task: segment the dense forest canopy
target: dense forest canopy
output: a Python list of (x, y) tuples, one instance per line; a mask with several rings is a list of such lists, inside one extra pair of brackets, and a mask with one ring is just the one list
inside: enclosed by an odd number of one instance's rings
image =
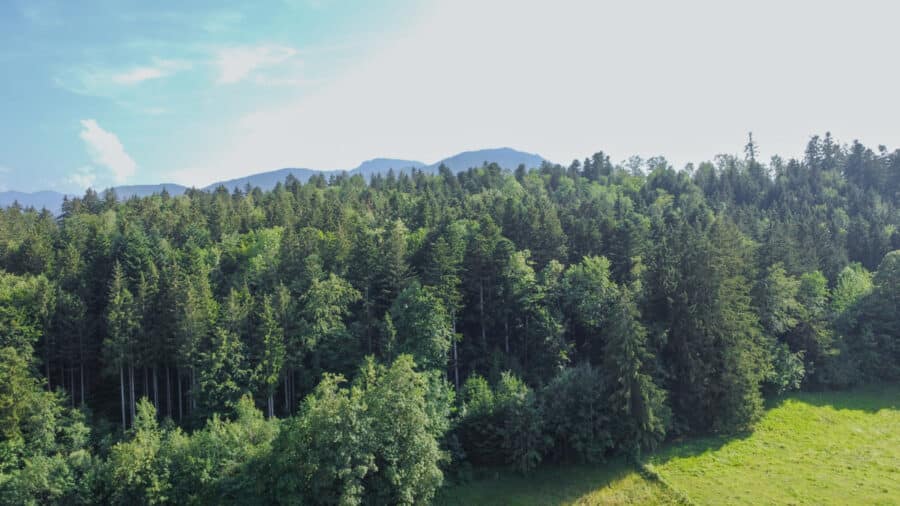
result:
[(900, 378), (900, 152), (839, 144), (827, 135), (810, 139), (803, 160), (758, 161), (752, 140), (744, 157), (725, 156), (677, 171), (661, 157), (615, 164), (602, 152), (567, 166), (548, 164), (506, 172), (491, 163), (456, 174), (443, 166), (436, 174), (314, 177), (304, 184), (290, 178), (271, 191), (189, 191), (183, 196), (158, 195), (119, 202), (113, 191), (65, 201), (62, 216), (14, 206), (0, 212), (0, 503), (190, 504), (195, 503), (410, 504), (428, 502), (446, 479), (464, 479), (472, 466), (508, 465), (524, 473), (542, 461), (598, 462), (613, 455), (645, 453), (669, 436), (747, 430), (760, 415), (765, 399), (793, 389), (824, 389)]

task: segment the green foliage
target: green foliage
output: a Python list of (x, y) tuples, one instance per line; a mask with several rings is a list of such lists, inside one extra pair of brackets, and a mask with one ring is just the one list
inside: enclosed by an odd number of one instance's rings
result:
[(3, 436), (4, 454), (8, 455), (13, 448), (22, 442), (22, 422), (31, 407), (31, 397), (38, 388), (37, 383), (31, 376), (27, 359), (10, 346), (5, 346), (0, 349), (0, 378), (4, 379), (0, 385), (0, 432)]
[(593, 463), (603, 462), (613, 445), (612, 430), (612, 413), (606, 396), (607, 388), (600, 370), (586, 363), (565, 370), (552, 380), (541, 392), (542, 407), (545, 418), (546, 431), (552, 439), (554, 456), (559, 460)]
[(449, 315), (435, 290), (413, 283), (400, 293), (390, 309), (391, 320), (397, 335), (397, 353), (411, 354), (417, 362), (427, 369), (443, 369), (447, 364), (449, 350), (453, 339)]
[(198, 377), (199, 397), (202, 409), (209, 414), (222, 413), (228, 416), (234, 413), (240, 398), (247, 393), (250, 372), (246, 367), (244, 356), (243, 345), (235, 332), (224, 328), (216, 328), (206, 347), (207, 351), (201, 353), (198, 363)]
[(478, 376), (472, 376), (465, 383), (462, 396), (463, 404), (461, 416), (456, 429), (456, 433), (472, 462), (479, 465), (491, 465), (506, 464), (516, 471), (524, 473), (530, 471), (540, 462), (547, 443), (543, 433), (544, 422), (541, 408), (533, 391), (521, 380), (509, 372), (504, 372), (493, 391), (484, 379)]
[(647, 333), (639, 321), (639, 313), (629, 289), (623, 288), (611, 311), (611, 324), (604, 350), (603, 372), (605, 376), (603, 384), (609, 391), (608, 397), (614, 446), (620, 451), (639, 455), (642, 450), (652, 450), (663, 440), (671, 424), (671, 412), (666, 399), (666, 392), (659, 387), (649, 372), (648, 364), (652, 358), (646, 348)]
[(251, 398), (245, 396), (237, 403), (234, 420), (226, 420), (217, 415), (207, 421), (206, 426), (188, 436), (176, 429), (167, 431), (163, 444), (163, 449), (170, 465), (170, 502), (174, 504), (263, 504), (268, 491), (262, 488), (267, 479), (264, 474), (268, 466), (267, 460), (272, 450), (272, 443), (278, 433), (278, 424), (274, 421), (266, 421), (260, 411), (256, 409)]
[[(447, 457), (437, 444), (446, 427), (446, 421), (431, 418), (435, 415), (446, 416), (447, 408), (437, 407), (426, 375), (415, 371), (412, 357), (402, 354), (390, 367), (377, 365), (370, 359), (364, 365), (357, 380), (348, 388), (342, 388), (343, 378), (326, 374), (311, 396), (306, 398), (298, 416), (286, 424), (274, 445), (273, 466), (275, 481), (273, 488), (274, 501), (287, 504), (416, 504), (430, 501), (444, 478), (439, 466)], [(444, 395), (443, 404), (452, 400)]]
[(18, 276), (0, 270), (0, 346), (9, 346), (28, 357), (48, 323), (54, 302), (52, 289), (47, 279), (43, 276)]
[(155, 408), (147, 399), (141, 399), (137, 407), (137, 416), (134, 422), (133, 433), (129, 441), (119, 443), (112, 447), (106, 466), (106, 476), (104, 483), (108, 486), (109, 502), (113, 504), (164, 504), (169, 501), (170, 488), (168, 455), (162, 452), (163, 434), (157, 423)]
[[(840, 145), (827, 135), (810, 140), (803, 159), (762, 163), (751, 141), (745, 159), (725, 155), (678, 171), (661, 157), (614, 164), (604, 152), (565, 167), (549, 163), (508, 173), (494, 163), (456, 173), (450, 170), (312, 178), (304, 184), (291, 177), (271, 191), (222, 188), (117, 201), (113, 191), (66, 200), (61, 217), (13, 206), (0, 212), (0, 489), (4, 503), (141, 502), (274, 502), (270, 491), (285, 489), (284, 502), (411, 503), (428, 501), (451, 454), (459, 464), (500, 465), (527, 472), (544, 459), (594, 462), (616, 454), (645, 452), (669, 436), (748, 430), (760, 417), (765, 398), (798, 388), (817, 390), (900, 378), (898, 276), (900, 260), (899, 153)], [(277, 436), (288, 449), (270, 446)]]

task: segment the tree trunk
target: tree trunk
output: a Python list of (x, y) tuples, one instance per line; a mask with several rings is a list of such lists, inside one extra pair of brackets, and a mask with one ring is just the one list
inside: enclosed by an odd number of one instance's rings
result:
[(81, 401), (81, 405), (84, 406), (85, 404), (85, 397), (84, 374), (84, 343), (83, 332), (79, 331), (78, 342), (79, 340), (79, 373), (80, 379)]
[(364, 304), (366, 316), (366, 327), (367, 349), (368, 354), (372, 354), (372, 339), (370, 310), (369, 297), (369, 288), (367, 285), (365, 289)]
[(456, 330), (456, 326), (455, 315), (451, 313), (452, 327), (453, 358), (454, 366), (454, 381), (456, 390), (458, 391), (460, 387), (459, 376), (459, 368), (458, 347)]
[(178, 411), (178, 418), (180, 422), (183, 418), (182, 405), (183, 400), (182, 385), (182, 376), (179, 368), (176, 373), (177, 375)]
[(52, 391), (51, 370), (49, 354), (49, 345), (45, 340), (45, 374), (47, 381), (47, 387), (48, 391)]
[(297, 407), (296, 388), (296, 371), (292, 369), (291, 374), (290, 386), (291, 396), (291, 404), (290, 406), (291, 412), (296, 405)]
[(486, 351), (487, 350), (485, 321), (484, 310), (484, 282), (482, 278), (479, 284), (479, 307), (480, 315), (481, 337), (483, 350)]
[(130, 394), (131, 414), (132, 423), (133, 425), (136, 415), (135, 397), (134, 378), (134, 367), (131, 365), (129, 365)]
[(269, 394), (267, 400), (267, 406), (268, 418), (270, 419), (274, 417), (274, 401), (271, 387), (270, 386)]
[(284, 377), (284, 390), (285, 416), (290, 416), (290, 408), (289, 393), (288, 382), (289, 382), (288, 378), (292, 371), (289, 368), (287, 372)]
[(154, 405), (158, 414), (160, 411), (158, 389), (158, 384), (157, 365), (154, 364), (152, 371), (152, 377), (153, 393)]
[(81, 405), (84, 406), (85, 404), (85, 392), (84, 373), (84, 369), (83, 358), (80, 364), (80, 379), (81, 401)]
[(148, 369), (147, 367), (143, 367), (143, 374), (144, 378), (142, 396), (150, 398), (149, 387)]
[(124, 367), (120, 364), (120, 382), (121, 404), (121, 409), (122, 421), (123, 433), (127, 429), (126, 422), (126, 403), (125, 398), (124, 375)]
[(74, 366), (70, 368), (70, 399), (71, 407), (74, 408), (75, 404), (76, 390), (75, 385), (75, 372)]
[(171, 418), (172, 417), (171, 394), (170, 369), (167, 364), (165, 368), (166, 382), (166, 408), (167, 416)]
[(505, 319), (504, 323), (505, 333), (505, 352), (508, 356), (510, 351), (509, 342), (509, 326), (508, 315)]
[(196, 394), (197, 388), (195, 371), (192, 366), (190, 370), (191, 380), (191, 387), (189, 391), (190, 403), (190, 413), (193, 414), (196, 409)]

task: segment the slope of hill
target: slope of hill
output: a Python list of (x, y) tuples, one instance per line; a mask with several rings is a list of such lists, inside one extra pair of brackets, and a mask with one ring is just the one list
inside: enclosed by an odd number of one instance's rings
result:
[(65, 195), (61, 193), (53, 191), (40, 191), (32, 193), (13, 191), (0, 192), (0, 207), (7, 207), (17, 203), (24, 208), (33, 207), (37, 209), (47, 209), (56, 214), (60, 211), (61, 204)]
[(436, 170), (442, 164), (454, 172), (459, 172), (474, 167), (479, 167), (486, 163), (496, 163), (506, 170), (513, 170), (521, 164), (528, 168), (539, 167), (545, 160), (541, 156), (504, 147), (504, 148), (487, 149), (463, 152), (444, 159), (428, 166), (426, 170)]
[(355, 168), (344, 170), (321, 170), (305, 168), (287, 168), (250, 175), (230, 180), (213, 183), (203, 189), (211, 190), (224, 185), (227, 189), (242, 188), (248, 185), (270, 191), (278, 182), (283, 182), (288, 175), (292, 175), (300, 181), (305, 182), (314, 174), (321, 174), (327, 177), (345, 172), (351, 175), (360, 174), (367, 178), (377, 174), (385, 174), (392, 169), (398, 173), (414, 168), (435, 173), (442, 164), (454, 172), (459, 172), (488, 163), (496, 163), (506, 170), (513, 170), (521, 165), (531, 168), (540, 166), (545, 160), (538, 155), (507, 148), (496, 148), (464, 152), (448, 157), (429, 165), (416, 161), (399, 159), (379, 158), (366, 161)]
[(124, 200), (135, 196), (139, 197), (143, 197), (161, 193), (164, 189), (172, 196), (176, 196), (181, 195), (186, 192), (188, 188), (178, 184), (168, 183), (163, 184), (147, 185), (135, 185), (119, 186), (114, 188), (118, 198)]
[(383, 174), (392, 169), (398, 172), (403, 171), (407, 171), (411, 168), (415, 168), (420, 169), (426, 166), (424, 163), (416, 161), (384, 158), (375, 158), (377, 159), (368, 160), (364, 162), (357, 167), (348, 172), (352, 174), (360, 174), (367, 178), (375, 174)]
[[(242, 189), (248, 185), (270, 191), (277, 183), (282, 182), (290, 175), (302, 182), (307, 182), (312, 175), (321, 174), (327, 177), (341, 173), (358, 174), (368, 178), (376, 174), (385, 174), (392, 169), (398, 173), (408, 171), (413, 168), (435, 173), (442, 164), (456, 173), (474, 167), (479, 167), (486, 163), (496, 163), (506, 170), (513, 170), (520, 165), (531, 168), (540, 166), (545, 160), (538, 155), (515, 150), (511, 148), (496, 148), (464, 152), (448, 157), (429, 165), (413, 160), (378, 158), (365, 161), (355, 168), (343, 170), (322, 170), (306, 168), (286, 168), (253, 174), (229, 180), (217, 182), (202, 188), (208, 192), (222, 185), (229, 190), (236, 188)], [(52, 191), (43, 191), (32, 193), (9, 191), (0, 193), (0, 206), (5, 207), (17, 201), (24, 207), (46, 208), (57, 215), (60, 211), (64, 194)], [(173, 183), (120, 186), (114, 188), (119, 199), (127, 199), (133, 196), (143, 197), (162, 192), (164, 187), (172, 196), (182, 195), (188, 187)]]
[(230, 190), (237, 188), (242, 189), (249, 184), (252, 187), (259, 187), (264, 190), (268, 190), (274, 187), (278, 182), (282, 182), (290, 175), (302, 182), (306, 181), (315, 174), (323, 174), (327, 176), (331, 174), (337, 173), (337, 171), (318, 171), (314, 169), (302, 168), (285, 168), (277, 170), (253, 174), (229, 180), (216, 182), (209, 185), (202, 189), (209, 191), (222, 186)]

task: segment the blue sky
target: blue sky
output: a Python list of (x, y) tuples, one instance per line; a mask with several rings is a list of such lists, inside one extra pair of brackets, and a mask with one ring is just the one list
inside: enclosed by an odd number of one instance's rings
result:
[(246, 114), (282, 103), (315, 90), (366, 54), (388, 27), (412, 21), (418, 9), (406, 0), (382, 2), (378, 5), (363, 1), (283, 1), (261, 9), (258, 3), (188, 2), (5, 1), (0, 2), (0, 64), (5, 69), (0, 84), (0, 186), (10, 189), (34, 190), (43, 188), (82, 190), (88, 183), (101, 187), (111, 184), (157, 182), (210, 155), (227, 141), (233, 122)]
[(431, 162), (463, 150), (508, 145), (564, 163), (603, 148), (616, 159), (663, 154), (677, 164), (708, 159), (720, 152), (739, 153), (750, 129), (766, 154), (798, 155), (810, 135), (830, 130), (841, 140), (896, 147), (900, 132), (896, 48), (900, 46), (900, 32), (893, 26), (899, 12), (887, 2), (719, 2), (713, 1), (635, 2), (496, 0), (275, 0), (267, 2), (169, 2), (0, 0), (0, 189), (81, 191), (88, 186), (169, 182), (195, 185), (281, 167), (350, 168), (369, 158), (387, 156)]

